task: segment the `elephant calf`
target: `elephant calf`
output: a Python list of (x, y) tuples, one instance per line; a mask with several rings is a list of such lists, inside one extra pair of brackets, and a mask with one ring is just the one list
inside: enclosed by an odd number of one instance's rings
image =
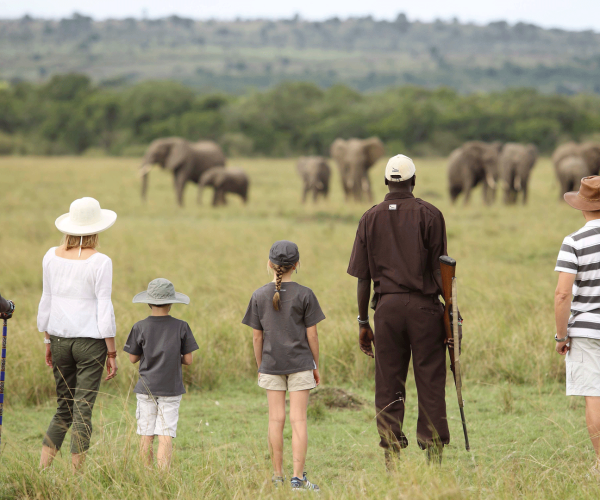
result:
[(578, 190), (582, 178), (591, 175), (598, 175), (600, 171), (600, 143), (585, 142), (581, 144), (571, 141), (557, 147), (552, 156), (556, 174), (560, 185), (560, 190), (559, 194), (561, 201), (565, 192)]
[(313, 199), (316, 203), (319, 194), (326, 198), (329, 190), (330, 168), (325, 158), (320, 156), (311, 156), (309, 157), (300, 157), (297, 163), (297, 169), (304, 182), (302, 202), (305, 202), (309, 192), (312, 192)]
[(198, 203), (201, 203), (203, 187), (210, 186), (214, 188), (214, 192), (212, 206), (226, 205), (225, 193), (234, 193), (240, 196), (245, 204), (248, 199), (249, 178), (246, 173), (241, 169), (235, 168), (215, 167), (204, 172), (200, 178), (198, 196)]
[(500, 155), (499, 164), (500, 178), (504, 192), (504, 204), (514, 204), (517, 200), (518, 194), (522, 192), (522, 203), (526, 204), (527, 200), (529, 176), (536, 163), (538, 154), (536, 146), (532, 144), (525, 145), (516, 143), (507, 143), (504, 146)]

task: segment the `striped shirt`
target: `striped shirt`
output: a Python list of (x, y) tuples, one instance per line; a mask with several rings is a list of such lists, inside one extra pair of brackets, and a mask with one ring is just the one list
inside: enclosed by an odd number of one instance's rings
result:
[(586, 223), (584, 227), (564, 239), (558, 257), (555, 271), (568, 273), (576, 275), (573, 287), (573, 296), (571, 308), (571, 315), (568, 325), (568, 332), (570, 337), (582, 337), (600, 339), (600, 220), (593, 220)]

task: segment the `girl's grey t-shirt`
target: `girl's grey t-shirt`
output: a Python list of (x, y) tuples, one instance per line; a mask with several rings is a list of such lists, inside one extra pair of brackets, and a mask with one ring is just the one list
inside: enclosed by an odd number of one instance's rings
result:
[(316, 367), (307, 339), (306, 329), (324, 320), (325, 316), (313, 291), (295, 282), (284, 282), (281, 286), (280, 296), (281, 302), (279, 312), (273, 308), (273, 298), (275, 291), (275, 283), (269, 283), (255, 291), (252, 296), (242, 323), (254, 329), (263, 331), (263, 340), (262, 361), (258, 371), (267, 374), (288, 374), (315, 369)]
[(124, 351), (134, 355), (140, 355), (139, 372), (140, 377), (134, 389), (135, 393), (166, 397), (183, 395), (186, 391), (183, 384), (181, 356), (199, 349), (188, 323), (168, 315), (166, 316), (150, 316), (145, 319), (135, 323), (124, 346)]

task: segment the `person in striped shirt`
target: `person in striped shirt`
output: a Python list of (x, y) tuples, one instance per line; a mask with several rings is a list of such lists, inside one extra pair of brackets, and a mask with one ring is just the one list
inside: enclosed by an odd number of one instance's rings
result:
[(592, 176), (582, 179), (579, 192), (567, 192), (564, 196), (566, 202), (572, 207), (581, 211), (586, 221), (584, 226), (564, 239), (560, 249), (555, 269), (559, 274), (558, 283), (555, 294), (556, 349), (559, 354), (566, 356), (566, 394), (570, 396), (584, 396), (586, 401), (586, 421), (588, 430), (597, 458), (593, 471), (600, 478), (600, 176)]

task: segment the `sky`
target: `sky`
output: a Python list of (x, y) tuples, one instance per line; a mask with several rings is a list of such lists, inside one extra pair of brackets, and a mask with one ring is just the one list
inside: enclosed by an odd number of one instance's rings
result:
[(165, 17), (173, 14), (197, 19), (274, 18), (291, 18), (297, 13), (303, 18), (310, 20), (321, 20), (336, 16), (342, 18), (371, 15), (377, 19), (394, 19), (401, 11), (411, 20), (431, 21), (437, 18), (448, 20), (456, 17), (462, 22), (485, 24), (491, 21), (505, 20), (511, 23), (526, 22), (546, 27), (581, 30), (590, 29), (600, 32), (600, 0), (452, 0), (423, 0), (419, 2), (402, 0), (212, 0), (183, 1), (179, 0), (104, 0), (99, 1), (71, 0), (25, 0), (13, 1), (0, 0), (0, 18), (17, 18), (27, 14), (37, 17), (57, 19), (70, 16), (74, 11), (98, 19), (132, 17), (139, 18), (145, 16), (150, 18)]

